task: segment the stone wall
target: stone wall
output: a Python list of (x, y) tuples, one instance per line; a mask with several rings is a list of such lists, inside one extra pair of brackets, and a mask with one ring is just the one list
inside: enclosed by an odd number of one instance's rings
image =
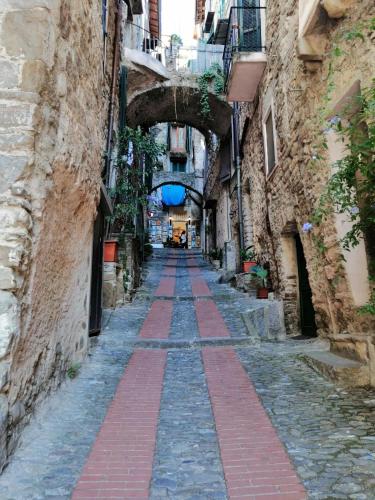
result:
[[(0, 411), (1, 442), (0, 447), (0, 468), (14, 447), (20, 430), (38, 399), (59, 383), (66, 369), (85, 355), (88, 342), (88, 324), (90, 297), (92, 230), (99, 194), (112, 58), (111, 43), (107, 44), (106, 70), (103, 74), (104, 51), (100, 3), (92, 0), (69, 2), (65, 0), (2, 0), (0, 10), (0, 196)], [(115, 0), (109, 3), (109, 34), (114, 32)]]
[[(310, 233), (306, 234), (301, 231), (303, 223), (308, 221), (331, 171), (328, 157), (320, 167), (310, 167), (315, 147), (322, 130), (316, 119), (323, 104), (327, 89), (327, 75), (332, 58), (329, 54), (334, 38), (344, 30), (348, 30), (360, 20), (370, 19), (374, 14), (373, 1), (356, 2), (342, 19), (326, 19), (321, 32), (326, 44), (322, 62), (305, 62), (297, 57), (298, 23), (298, 1), (290, 0), (283, 3), (268, 2), (266, 39), (268, 63), (255, 102), (251, 104), (243, 104), (241, 110), (241, 122), (249, 121), (244, 134), (243, 185), (248, 187), (248, 192), (244, 191), (244, 212), (246, 217), (251, 217), (252, 227), (245, 223), (245, 237), (247, 242), (253, 240), (262, 259), (270, 262), (273, 285), (284, 301), (288, 333), (299, 333), (298, 293), (296, 269), (291, 242), (295, 233), (300, 234), (307, 263), (319, 336), (330, 337), (333, 349), (360, 360), (375, 363), (373, 355), (374, 323), (370, 317), (358, 315), (342, 260), (335, 222), (327, 224), (322, 230), (327, 251), (321, 254)], [(334, 78), (336, 87), (333, 94), (332, 105), (340, 100), (358, 80), (362, 88), (369, 84), (373, 75), (375, 55), (373, 36), (369, 35), (362, 41), (342, 43), (342, 48), (348, 52)], [(265, 172), (262, 125), (268, 108), (271, 102), (274, 110), (275, 126), (277, 133), (277, 166), (269, 177)]]

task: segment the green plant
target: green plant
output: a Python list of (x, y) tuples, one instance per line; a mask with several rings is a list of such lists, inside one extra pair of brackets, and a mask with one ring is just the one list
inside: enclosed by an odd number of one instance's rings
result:
[(153, 251), (153, 247), (151, 243), (145, 243), (144, 246), (144, 253), (146, 257), (152, 255)]
[(258, 285), (258, 286), (262, 287), (267, 288), (267, 284), (268, 272), (263, 266), (259, 265), (252, 267), (251, 273), (254, 280)]
[(70, 365), (70, 366), (67, 370), (67, 376), (71, 379), (72, 379), (76, 378), (79, 373), (80, 367), (81, 369), (81, 364), (79, 363), (74, 363)]
[(243, 262), (250, 261), (255, 261), (256, 259), (256, 255), (253, 244), (245, 249), (242, 249), (240, 253), (241, 258)]
[(183, 45), (183, 41), (181, 37), (177, 34), (172, 34), (170, 40), (171, 40), (171, 44), (179, 47)]
[(222, 258), (222, 249), (215, 248), (211, 250), (210, 249), (209, 255), (212, 260), (221, 260)]
[(147, 202), (147, 184), (152, 176), (152, 172), (158, 169), (160, 165), (160, 156), (166, 152), (166, 146), (158, 143), (152, 135), (148, 133), (143, 133), (140, 128), (134, 129), (127, 127), (119, 132), (118, 145), (118, 154), (116, 163), (117, 177), (116, 187), (111, 190), (111, 195), (114, 200), (114, 210), (113, 214), (109, 219), (112, 225), (116, 225), (116, 229), (121, 232), (132, 229), (135, 216), (140, 212), (142, 206), (146, 206)]
[[(320, 112), (320, 128), (324, 128), (324, 133), (316, 145), (313, 161), (319, 163), (325, 160), (325, 152), (328, 148), (327, 135), (333, 132), (337, 134), (338, 139), (343, 143), (345, 152), (342, 158), (334, 163), (332, 176), (330, 177), (313, 213), (311, 219), (316, 228), (313, 240), (321, 255), (325, 254), (326, 248), (321, 237), (317, 234), (322, 223), (328, 223), (332, 213), (343, 214), (347, 220), (351, 222), (351, 227), (341, 240), (342, 247), (348, 251), (359, 244), (361, 240), (365, 241), (369, 264), (370, 283), (374, 283), (375, 275), (375, 78), (367, 88), (362, 88), (360, 95), (356, 96), (349, 101), (345, 109), (335, 116), (330, 115), (333, 93), (335, 89), (335, 75), (339, 70), (341, 62), (347, 53), (341, 46), (341, 43), (348, 43), (357, 40), (365, 40), (365, 31), (370, 32), (375, 31), (375, 17), (367, 24), (360, 23), (351, 30), (340, 34), (332, 50), (332, 61), (329, 68), (327, 91), (324, 101), (325, 105)], [(359, 310), (363, 313), (375, 314), (375, 293), (373, 289), (369, 303)]]
[(201, 75), (199, 76), (198, 80), (198, 84), (200, 95), (200, 109), (201, 115), (205, 118), (209, 118), (211, 114), (211, 109), (209, 101), (209, 88), (213, 83), (214, 93), (217, 95), (221, 95), (224, 90), (224, 83), (225, 85), (224, 75), (223, 71), (221, 67), (218, 63), (215, 63)]

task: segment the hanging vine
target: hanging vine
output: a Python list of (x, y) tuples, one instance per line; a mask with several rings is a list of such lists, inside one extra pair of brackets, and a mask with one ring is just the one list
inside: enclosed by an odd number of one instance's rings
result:
[(152, 134), (148, 133), (143, 133), (140, 128), (134, 129), (127, 127), (120, 132), (118, 140), (118, 154), (116, 164), (116, 172), (117, 176), (116, 187), (111, 190), (111, 195), (114, 200), (114, 212), (109, 221), (114, 225), (118, 231), (122, 232), (133, 228), (135, 216), (138, 214), (141, 207), (147, 205), (147, 195), (148, 191), (147, 186), (153, 171), (158, 170), (162, 165), (160, 161), (160, 156), (166, 152), (166, 146), (157, 142)]
[(225, 81), (223, 71), (221, 67), (218, 63), (214, 63), (208, 70), (198, 77), (198, 84), (200, 95), (200, 111), (201, 115), (205, 118), (209, 118), (211, 114), (211, 109), (209, 101), (209, 89), (212, 84), (215, 95), (219, 96), (219, 95), (223, 94)]
[(333, 164), (333, 173), (329, 179), (312, 215), (309, 231), (314, 229), (313, 240), (319, 251), (323, 256), (326, 250), (323, 239), (319, 234), (322, 223), (329, 224), (329, 219), (333, 213), (344, 214), (347, 220), (351, 222), (351, 227), (341, 240), (342, 247), (348, 251), (364, 240), (368, 256), (369, 272), (369, 279), (372, 284), (372, 291), (369, 303), (361, 308), (359, 312), (375, 314), (375, 157), (375, 78), (368, 87), (361, 89), (361, 94), (353, 98), (339, 115), (332, 116), (327, 120), (335, 86), (334, 79), (339, 68), (343, 57), (348, 54), (339, 46), (342, 41), (351, 42), (357, 40), (365, 41), (365, 35), (375, 31), (375, 18), (368, 23), (360, 25), (348, 32), (342, 33), (333, 48), (332, 53), (333, 62), (329, 65), (329, 70), (325, 105), (320, 114), (321, 120), (322, 138), (316, 146), (312, 158), (312, 164), (325, 162), (325, 152), (328, 148), (328, 135), (335, 132), (343, 144), (345, 152), (342, 158)]

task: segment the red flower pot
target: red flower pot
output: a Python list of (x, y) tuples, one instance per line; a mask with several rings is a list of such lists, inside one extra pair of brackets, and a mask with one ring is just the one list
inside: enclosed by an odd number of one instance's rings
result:
[(269, 292), (267, 288), (262, 287), (257, 290), (257, 298), (260, 299), (268, 299), (268, 294)]
[(104, 262), (117, 262), (118, 260), (118, 241), (116, 240), (109, 240), (104, 242)]
[(244, 261), (243, 264), (243, 271), (244, 273), (248, 273), (252, 271), (250, 270), (258, 264), (254, 261)]

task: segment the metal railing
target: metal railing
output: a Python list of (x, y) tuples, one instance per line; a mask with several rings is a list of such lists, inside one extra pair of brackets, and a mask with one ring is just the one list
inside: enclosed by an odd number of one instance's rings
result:
[(259, 0), (253, 0), (253, 6), (243, 7), (231, 7), (226, 40), (223, 55), (224, 74), (227, 80), (230, 73), (233, 57), (235, 53), (244, 52), (261, 52), (265, 50), (262, 40), (262, 23), (261, 12), (267, 8), (264, 6), (260, 6)]

